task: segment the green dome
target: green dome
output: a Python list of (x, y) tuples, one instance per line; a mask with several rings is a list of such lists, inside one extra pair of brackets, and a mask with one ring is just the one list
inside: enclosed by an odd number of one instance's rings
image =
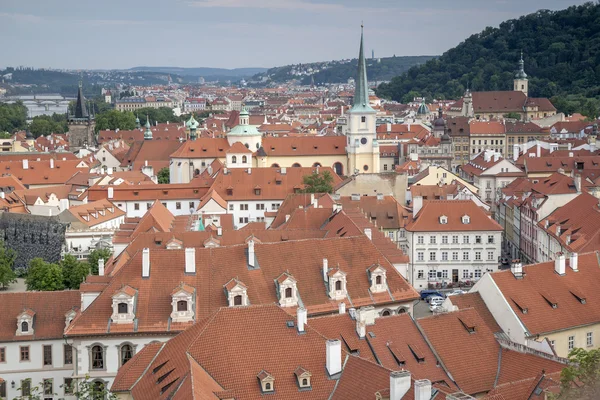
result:
[(193, 113), (190, 118), (186, 123), (186, 127), (190, 129), (198, 129), (196, 128), (200, 125), (199, 124), (194, 118)]

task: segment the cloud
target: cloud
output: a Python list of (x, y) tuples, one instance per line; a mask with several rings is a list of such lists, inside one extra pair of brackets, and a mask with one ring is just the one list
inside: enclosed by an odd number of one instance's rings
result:
[(10, 13), (8, 13), (0, 12), (0, 18), (6, 18), (11, 19), (18, 22), (30, 23), (34, 23), (42, 21), (42, 18), (38, 16), (30, 14)]
[(342, 9), (344, 6), (340, 4), (319, 3), (303, 0), (198, 0), (188, 2), (191, 6), (205, 8), (238, 8), (261, 9), (286, 10), (319, 11), (329, 11)]

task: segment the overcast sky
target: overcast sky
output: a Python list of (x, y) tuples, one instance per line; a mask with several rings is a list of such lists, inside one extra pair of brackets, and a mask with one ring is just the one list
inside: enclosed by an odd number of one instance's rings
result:
[(0, 66), (25, 66), (63, 68), (125, 68), (141, 66), (220, 67), (225, 68), (248, 67), (269, 67), (296, 63), (357, 57), (361, 20), (365, 26), (365, 44), (368, 54), (373, 49), (377, 58), (395, 55), (437, 55), (456, 45), (469, 35), (480, 31), (487, 26), (497, 26), (500, 22), (542, 9), (562, 9), (574, 4), (583, 4), (583, 0), (310, 0), (0, 0)]

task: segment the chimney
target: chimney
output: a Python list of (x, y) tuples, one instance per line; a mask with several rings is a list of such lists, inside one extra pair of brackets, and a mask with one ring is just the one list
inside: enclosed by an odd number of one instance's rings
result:
[(1, 192), (0, 193), (0, 198), (5, 199), (6, 197), (5, 192), (3, 191)]
[(249, 266), (254, 267), (255, 265), (255, 257), (254, 240), (252, 239), (251, 238), (248, 242), (248, 265), (251, 265)]
[(511, 269), (511, 271), (516, 279), (522, 279), (523, 275), (522, 264), (519, 259), (514, 259), (516, 260), (512, 260)]
[(326, 343), (326, 368), (328, 373), (330, 377), (340, 373), (342, 370), (342, 365), (341, 360), (342, 356), (341, 345), (341, 341), (338, 339), (329, 339)]
[(149, 278), (150, 274), (150, 250), (149, 248), (145, 248), (143, 249), (142, 260), (142, 278)]
[(413, 217), (416, 216), (422, 207), (423, 205), (423, 200), (422, 196), (417, 196), (413, 197), (412, 205), (413, 209)]
[(334, 203), (333, 206), (333, 213), (336, 213), (342, 211), (342, 205), (339, 203)]
[(195, 255), (195, 248), (185, 248), (185, 273), (188, 274), (195, 274), (196, 272)]
[(513, 147), (513, 161), (516, 161), (518, 159), (519, 155), (520, 149), (518, 144), (514, 144)]
[(251, 167), (250, 169), (249, 167), (247, 170), (248, 175), (251, 175), (252, 171)]
[(369, 240), (372, 240), (372, 232), (371, 228), (365, 228), (364, 231), (365, 235), (367, 236)]
[(54, 169), (54, 159), (52, 158), (50, 158), (50, 169)]
[(108, 189), (108, 199), (112, 199), (114, 196), (114, 188), (109, 186)]
[(581, 189), (582, 179), (580, 174), (576, 174), (574, 178), (574, 182), (576, 189), (577, 193), (581, 193)]
[(339, 303), (338, 308), (339, 306), (339, 314), (345, 314), (346, 312), (346, 306), (344, 302), (340, 302), (342, 303)]
[(495, 151), (493, 155), (494, 161), (495, 162), (497, 162), (499, 160), (500, 156), (500, 154), (496, 152)]
[(541, 147), (539, 143), (540, 142), (537, 142), (536, 147), (536, 154), (537, 158), (540, 158), (541, 156)]
[(299, 307), (297, 310), (297, 327), (298, 331), (300, 334), (305, 333), (305, 330), (304, 326), (307, 318), (307, 311), (304, 307)]
[(384, 195), (381, 193), (377, 193), (377, 200), (382, 200), (384, 199)]
[(228, 174), (228, 168), (224, 167), (223, 170), (223, 174), (226, 175)]
[(566, 271), (566, 265), (565, 256), (562, 252), (558, 252), (560, 253), (557, 253), (557, 257), (555, 259), (555, 272), (560, 275), (565, 275)]
[(29, 169), (28, 159), (23, 159), (22, 162), (23, 169), (25, 170)]
[(222, 226), (218, 226), (217, 229), (217, 236), (222, 236), (223, 231), (222, 230)]
[(103, 258), (99, 258), (98, 261), (98, 275), (100, 276), (104, 276), (105, 274), (105, 261)]
[(430, 400), (432, 392), (432, 385), (430, 380), (426, 379), (415, 380), (414, 389), (414, 400)]
[(402, 400), (411, 387), (411, 373), (405, 370), (403, 371), (392, 371), (390, 374), (390, 400)]
[(391, 132), (391, 125), (393, 124), (389, 123), (386, 123), (386, 132), (389, 133)]
[(323, 258), (323, 264), (322, 268), (323, 274), (323, 280), (326, 281), (328, 280), (327, 276), (328, 270), (328, 260), (327, 258)]
[(578, 270), (578, 253), (572, 253), (570, 259), (570, 267), (571, 267), (573, 271), (577, 272)]
[(287, 172), (286, 168), (284, 167), (282, 167), (280, 171), (281, 175), (285, 175)]

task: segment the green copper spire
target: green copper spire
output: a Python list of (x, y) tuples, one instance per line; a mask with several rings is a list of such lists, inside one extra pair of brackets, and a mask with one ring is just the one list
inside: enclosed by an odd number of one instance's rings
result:
[(146, 140), (150, 140), (152, 139), (152, 135), (151, 126), (149, 121), (149, 117), (147, 115), (147, 118), (145, 126), (146, 129), (144, 133), (144, 139)]
[(358, 69), (357, 78), (355, 84), (355, 91), (352, 111), (367, 111), (375, 112), (369, 105), (369, 94), (367, 77), (366, 64), (364, 53), (364, 43), (363, 26), (361, 23), (361, 37), (358, 64)]
[(190, 118), (186, 123), (187, 128), (190, 130), (190, 140), (196, 140), (196, 131), (199, 124), (195, 119), (193, 113), (192, 113)]
[(136, 113), (136, 121), (135, 119), (136, 124), (136, 128), (139, 129), (141, 128), (141, 123), (139, 118)]
[(518, 70), (515, 76), (518, 79), (527, 79), (527, 75), (524, 70), (524, 62), (523, 57), (523, 53), (521, 50), (521, 54), (520, 59), (518, 63)]

